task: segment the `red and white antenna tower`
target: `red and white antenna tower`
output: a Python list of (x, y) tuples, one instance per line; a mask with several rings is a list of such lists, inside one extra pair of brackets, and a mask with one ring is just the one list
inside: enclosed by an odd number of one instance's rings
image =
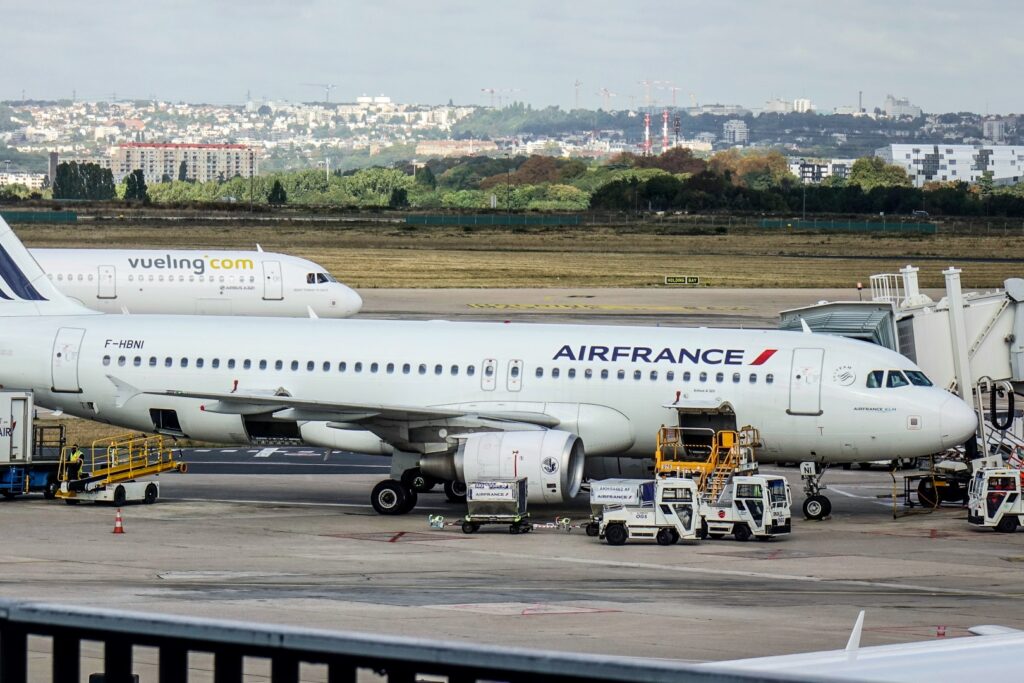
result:
[(663, 121), (662, 134), (662, 152), (663, 154), (669, 150), (669, 136), (668, 131), (669, 111), (666, 107), (663, 111), (662, 117)]
[(651, 156), (651, 147), (650, 124), (651, 120), (650, 113), (646, 112), (644, 115), (644, 131), (643, 154), (645, 156)]

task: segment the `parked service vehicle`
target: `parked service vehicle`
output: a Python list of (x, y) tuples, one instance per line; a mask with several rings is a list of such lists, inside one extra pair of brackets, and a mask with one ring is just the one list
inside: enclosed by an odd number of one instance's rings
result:
[(731, 533), (737, 541), (746, 541), (750, 539), (765, 540), (791, 532), (791, 493), (788, 483), (784, 477), (773, 475), (734, 475), (715, 503), (705, 502), (700, 507), (700, 513), (705, 525), (703, 532), (712, 539), (719, 539)]
[(56, 455), (64, 445), (64, 428), (58, 425), (37, 425), (34, 421), (34, 397), (31, 391), (0, 390), (0, 493), (5, 498), (11, 499), (24, 494), (41, 493), (47, 498), (53, 498), (57, 489), (58, 473), (58, 462)]
[(507, 525), (510, 533), (514, 534), (530, 532), (533, 528), (527, 509), (528, 497), (528, 480), (525, 476), (513, 479), (500, 479), (467, 482), (467, 513), (463, 520), (462, 531), (467, 534), (475, 533), (483, 525), (492, 524)]
[(617, 478), (594, 481), (590, 482), (590, 501), (592, 513), (591, 520), (586, 526), (586, 532), (588, 536), (595, 537), (599, 535), (604, 509), (625, 506), (653, 507), (655, 484), (654, 480), (638, 479), (625, 479)]
[(629, 540), (654, 540), (660, 545), (671, 545), (681, 540), (696, 540), (700, 529), (699, 502), (697, 484), (691, 479), (680, 477), (660, 477), (654, 481), (654, 502), (652, 506), (635, 505), (609, 506), (604, 508), (598, 536), (605, 539), (609, 545), (623, 545)]
[(1012, 533), (1024, 522), (1024, 500), (1021, 495), (1024, 491), (1024, 472), (1016, 469), (999, 467), (979, 469), (971, 481), (968, 500), (968, 522), (973, 525), (994, 528), (997, 532)]

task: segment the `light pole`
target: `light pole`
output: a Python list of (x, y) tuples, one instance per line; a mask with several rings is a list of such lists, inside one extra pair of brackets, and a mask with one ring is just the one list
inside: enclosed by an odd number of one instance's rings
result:
[(507, 154), (508, 160), (506, 172), (506, 212), (510, 217), (511, 211), (511, 155)]

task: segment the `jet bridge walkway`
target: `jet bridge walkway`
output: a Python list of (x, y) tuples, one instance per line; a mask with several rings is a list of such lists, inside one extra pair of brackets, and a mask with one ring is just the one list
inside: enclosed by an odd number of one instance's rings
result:
[(111, 439), (95, 441), (85, 453), (80, 467), (71, 462), (71, 448), (62, 449), (58, 470), (60, 489), (56, 493), (56, 497), (71, 501), (88, 494), (169, 471), (186, 472), (186, 465), (175, 458), (174, 451), (165, 444), (164, 437), (129, 434)]

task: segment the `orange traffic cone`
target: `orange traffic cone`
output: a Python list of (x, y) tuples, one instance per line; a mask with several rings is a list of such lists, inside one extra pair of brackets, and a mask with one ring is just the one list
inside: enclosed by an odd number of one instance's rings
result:
[(115, 523), (113, 531), (114, 534), (125, 534), (124, 530), (122, 516), (121, 511), (122, 510), (118, 509), (116, 514)]

